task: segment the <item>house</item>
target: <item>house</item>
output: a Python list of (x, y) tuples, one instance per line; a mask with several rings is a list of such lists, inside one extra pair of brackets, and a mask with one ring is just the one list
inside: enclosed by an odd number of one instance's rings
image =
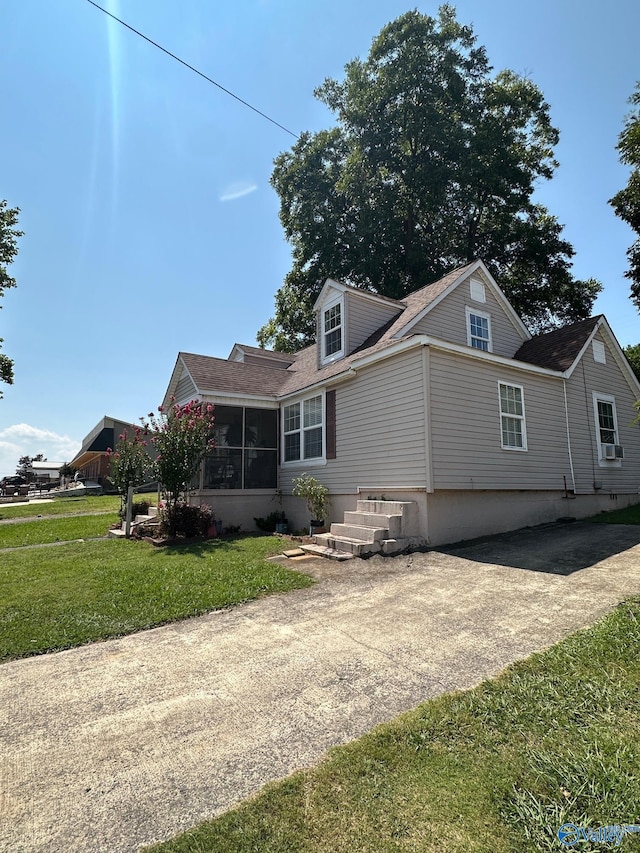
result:
[(28, 469), (31, 481), (35, 483), (39, 486), (51, 486), (57, 483), (60, 479), (60, 470), (63, 466), (65, 462), (47, 461), (32, 461)]
[(254, 529), (253, 518), (283, 507), (293, 527), (302, 528), (309, 518), (301, 501), (291, 496), (293, 478), (307, 471), (331, 490), (332, 522), (340, 522), (346, 512), (362, 511), (348, 520), (359, 525), (363, 512), (382, 512), (379, 504), (355, 506), (359, 500), (386, 498), (412, 511), (410, 536), (430, 544), (441, 544), (568, 517), (578, 518), (640, 501), (640, 426), (633, 423), (640, 386), (603, 315), (533, 337), (481, 261), (474, 261), (398, 301), (328, 279), (316, 301), (317, 343), (293, 355), (236, 344), (227, 359), (180, 352), (165, 395), (165, 406), (172, 396), (181, 404), (195, 398), (216, 404), (215, 449), (203, 463), (196, 500), (210, 503), (224, 522)]
[(111, 461), (107, 450), (115, 450), (120, 435), (126, 432), (130, 435), (141, 425), (135, 425), (112, 417), (104, 416), (88, 434), (83, 440), (81, 448), (72, 460), (70, 464), (78, 470), (81, 479), (97, 482), (107, 490), (111, 487), (110, 478)]

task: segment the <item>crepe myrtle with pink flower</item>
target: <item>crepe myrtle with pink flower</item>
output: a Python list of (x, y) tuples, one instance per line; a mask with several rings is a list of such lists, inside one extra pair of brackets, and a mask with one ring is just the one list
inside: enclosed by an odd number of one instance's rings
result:
[(153, 473), (166, 492), (166, 510), (169, 532), (171, 536), (176, 536), (176, 509), (198, 471), (206, 454), (214, 448), (213, 432), (214, 420), (214, 407), (210, 404), (205, 404), (195, 399), (180, 407), (172, 396), (170, 406), (166, 411), (162, 406), (158, 406), (158, 414), (149, 413), (146, 419), (141, 418), (144, 433), (148, 436), (157, 453), (153, 466)]
[(107, 448), (107, 454), (111, 462), (111, 478), (121, 498), (121, 513), (123, 515), (129, 487), (141, 485), (151, 476), (152, 468), (152, 462), (148, 454), (146, 432), (142, 427), (136, 427), (131, 435), (125, 429), (119, 436), (115, 450)]

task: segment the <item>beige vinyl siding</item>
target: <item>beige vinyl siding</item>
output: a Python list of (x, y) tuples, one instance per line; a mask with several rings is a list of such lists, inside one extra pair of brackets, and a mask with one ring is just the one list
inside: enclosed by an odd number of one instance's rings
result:
[(291, 467), (283, 465), (281, 469), (281, 486), (285, 492), (290, 491), (292, 478), (307, 470), (334, 493), (354, 493), (359, 486), (380, 488), (395, 486), (425, 488), (425, 464), (424, 388), (421, 350), (417, 348), (361, 370), (354, 379), (336, 386), (336, 459), (327, 461), (326, 465), (305, 468), (304, 463)]
[[(595, 362), (591, 345), (588, 346), (580, 362), (567, 382), (567, 394), (571, 441), (576, 479), (576, 491), (580, 493), (592, 493), (594, 481), (601, 484), (601, 491), (637, 493), (640, 483), (640, 425), (630, 425), (636, 414), (633, 404), (635, 396), (616, 361), (611, 348), (605, 336), (598, 332), (594, 338), (605, 345), (606, 364)], [(593, 392), (614, 396), (619, 436), (618, 443), (624, 447), (625, 457), (619, 467), (614, 464), (599, 465), (597, 441), (593, 401)]]
[[(572, 488), (567, 443), (562, 380), (523, 372), (431, 348), (431, 413), (434, 489), (522, 489), (527, 490), (564, 489), (563, 475), (567, 476), (567, 486)], [(527, 450), (504, 450), (501, 445), (501, 426), (498, 387), (499, 382), (523, 387), (527, 445)]]
[(345, 310), (347, 321), (347, 353), (351, 353), (359, 347), (367, 338), (400, 312), (400, 306), (380, 304), (347, 291), (345, 303)]
[(183, 374), (177, 384), (175, 394), (176, 401), (181, 404), (188, 402), (197, 396), (197, 390), (193, 382), (188, 374), (184, 373)]
[(494, 295), (489, 286), (485, 284), (486, 302), (482, 303), (471, 299), (469, 279), (467, 279), (423, 317), (410, 331), (414, 334), (424, 334), (458, 344), (467, 345), (467, 330), (466, 307), (491, 316), (491, 327), (492, 351), (496, 354), (511, 358), (526, 339), (522, 332), (515, 327), (502, 305)]

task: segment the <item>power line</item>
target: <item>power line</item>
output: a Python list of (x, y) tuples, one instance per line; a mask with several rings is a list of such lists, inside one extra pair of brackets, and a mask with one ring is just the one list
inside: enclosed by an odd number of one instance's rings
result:
[(86, 0), (90, 4), (137, 35), (178, 62), (259, 115), (295, 138), (299, 138), (297, 134), (291, 131), (278, 122), (214, 80), (202, 72), (145, 35), (92, 0)]

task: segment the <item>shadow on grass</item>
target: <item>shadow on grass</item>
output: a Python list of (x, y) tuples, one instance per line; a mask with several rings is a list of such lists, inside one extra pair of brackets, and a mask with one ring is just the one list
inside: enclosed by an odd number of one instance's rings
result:
[[(189, 555), (199, 558), (204, 558), (219, 552), (246, 552), (246, 544), (252, 540), (264, 539), (264, 536), (238, 535), (238, 536), (207, 539), (193, 541), (177, 542), (161, 546), (153, 546), (170, 557)], [(260, 557), (259, 553), (255, 555), (256, 557)], [(266, 553), (265, 557), (270, 555)]]

